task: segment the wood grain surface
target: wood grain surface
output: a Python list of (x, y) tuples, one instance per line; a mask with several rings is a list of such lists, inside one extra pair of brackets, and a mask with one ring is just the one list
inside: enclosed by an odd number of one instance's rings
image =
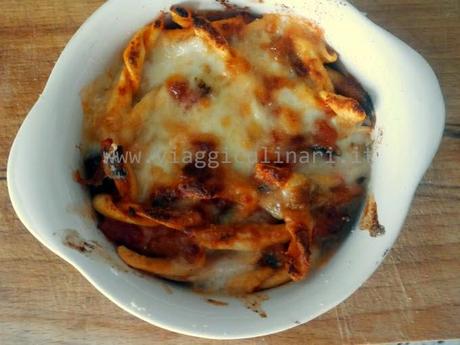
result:
[[(460, 0), (354, 0), (355, 4), (373, 20), (409, 43), (427, 58), (440, 78), (448, 109), (447, 125), (439, 153), (420, 186), (402, 234), (383, 264), (370, 280), (345, 302), (310, 323), (276, 335), (249, 340), (235, 341), (231, 344), (350, 344), (412, 341), (416, 340), (460, 338)], [(64, 45), (81, 24), (104, 1), (90, 0), (0, 0), (0, 344), (214, 344), (227, 342), (208, 341), (179, 335), (154, 327), (122, 311), (99, 293), (73, 268), (46, 249), (30, 235), (15, 215), (8, 198), (6, 183), (6, 167), (9, 148), (19, 126), (42, 90), (49, 74)]]

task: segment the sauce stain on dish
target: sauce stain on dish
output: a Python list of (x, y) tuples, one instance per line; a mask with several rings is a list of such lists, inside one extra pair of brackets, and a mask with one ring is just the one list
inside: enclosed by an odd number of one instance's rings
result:
[(81, 238), (79, 233), (75, 230), (71, 229), (67, 229), (65, 232), (65, 236), (63, 242), (65, 245), (82, 253), (87, 254), (92, 253), (96, 248), (101, 246), (97, 242), (93, 241), (87, 241)]
[(161, 282), (161, 286), (162, 286), (166, 293), (170, 295), (173, 294), (173, 290), (172, 289), (167, 283)]
[(205, 300), (207, 301), (207, 302), (215, 306), (228, 306), (228, 303), (223, 301), (218, 300), (211, 298), (209, 298)]
[(98, 260), (102, 260), (107, 263), (112, 267), (117, 270), (123, 272), (128, 272), (128, 269), (121, 264), (115, 261), (113, 257), (104, 249), (104, 247), (97, 242), (93, 240), (89, 240), (83, 239), (77, 230), (71, 229), (66, 229), (62, 231), (63, 240), (62, 241), (64, 245), (81, 253), (90, 258)]
[(262, 305), (263, 302), (268, 300), (269, 299), (268, 295), (259, 293), (257, 294), (250, 294), (243, 296), (240, 297), (241, 302), (242, 301), (246, 308), (256, 313), (262, 318), (267, 318), (267, 314), (265, 310), (263, 310)]

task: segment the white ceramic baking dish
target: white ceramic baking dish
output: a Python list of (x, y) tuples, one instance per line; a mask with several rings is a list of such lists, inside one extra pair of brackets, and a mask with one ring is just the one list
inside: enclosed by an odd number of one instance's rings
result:
[[(146, 321), (169, 330), (200, 337), (224, 339), (253, 337), (278, 332), (306, 322), (334, 307), (353, 293), (376, 269), (399, 234), (417, 186), (437, 150), (444, 127), (445, 111), (439, 84), (432, 70), (422, 57), (398, 39), (376, 25), (345, 1), (325, 0), (266, 0), (262, 1), (234, 0), (234, 4), (246, 6), (257, 12), (291, 12), (317, 22), (325, 31), (327, 41), (339, 52), (343, 62), (368, 90), (374, 101), (377, 117), (376, 133), (379, 137), (372, 166), (372, 179), (370, 190), (376, 197), (381, 222), (386, 228), (385, 236), (371, 239), (368, 232), (357, 230), (351, 233), (325, 267), (302, 282), (284, 286), (265, 292), (268, 298), (262, 305), (266, 319), (246, 308), (240, 299), (226, 297), (217, 298), (230, 303), (224, 307), (204, 302), (207, 297), (174, 285), (166, 286), (164, 281), (142, 275), (124, 266), (117, 257), (113, 247), (96, 227), (94, 221), (83, 210), (89, 207), (89, 199), (85, 191), (73, 180), (72, 175), (80, 163), (79, 145), (82, 114), (80, 103), (80, 90), (104, 70), (136, 30), (173, 4), (176, 0), (112, 0), (107, 2), (86, 21), (67, 45), (52, 72), (44, 91), (26, 118), (11, 148), (7, 175), (10, 197), (18, 216), (30, 232), (48, 248), (74, 266), (101, 292), (120, 307)], [(200, 8), (219, 8), (220, 4), (211, 0), (196, 0), (192, 3)], [(81, 252), (64, 243), (66, 236), (69, 241), (81, 241)]]

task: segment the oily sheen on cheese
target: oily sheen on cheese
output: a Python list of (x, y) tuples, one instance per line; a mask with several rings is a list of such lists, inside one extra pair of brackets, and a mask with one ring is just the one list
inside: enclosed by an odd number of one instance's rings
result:
[[(174, 280), (193, 282), (198, 288), (239, 290), (249, 292), (278, 285), (290, 280), (301, 280), (308, 271), (311, 253), (321, 240), (334, 234), (347, 217), (352, 201), (363, 195), (369, 168), (366, 151), (370, 144), (372, 128), (364, 123), (368, 117), (359, 101), (344, 94), (335, 93), (337, 75), (347, 78), (339, 71), (332, 81), (330, 69), (337, 60), (337, 55), (324, 41), (321, 30), (307, 21), (292, 16), (269, 14), (257, 18), (246, 13), (214, 20), (180, 7), (173, 7), (170, 19), (164, 15), (138, 32), (127, 46), (121, 61), (82, 91), (82, 102), (84, 114), (82, 157), (100, 157), (92, 160), (95, 167), (83, 182), (93, 187), (95, 209), (103, 216), (100, 227), (110, 239), (120, 245), (119, 254), (129, 265)], [(182, 267), (168, 274), (164, 273), (166, 267)], [(120, 153), (125, 159), (116, 163), (112, 158)], [(272, 236), (266, 241), (257, 241), (260, 236)], [(250, 247), (252, 252), (238, 253)]]

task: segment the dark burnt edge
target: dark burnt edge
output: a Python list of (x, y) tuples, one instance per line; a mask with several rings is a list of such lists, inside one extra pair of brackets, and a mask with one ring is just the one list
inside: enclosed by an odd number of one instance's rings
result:
[(351, 235), (352, 230), (359, 227), (359, 223), (366, 203), (369, 179), (368, 178), (364, 185), (364, 190), (363, 194), (353, 200), (348, 204), (338, 209), (348, 216), (349, 220), (343, 224), (340, 230), (336, 233), (327, 237), (322, 239), (318, 239), (315, 241), (319, 248), (321, 253), (320, 256), (323, 257), (327, 257), (330, 253), (334, 253), (340, 246), (342, 246), (346, 238)]
[[(102, 156), (101, 151), (97, 153), (92, 153), (86, 156), (83, 160), (83, 170), (85, 179), (92, 179), (99, 169), (102, 169), (101, 165), (102, 163)], [(106, 176), (102, 179), (102, 183), (99, 185), (87, 185), (85, 186), (89, 192), (91, 199), (98, 194), (109, 194), (116, 197), (118, 196), (118, 192), (114, 182), (111, 178)]]
[[(246, 23), (249, 23), (255, 20), (255, 19), (262, 18), (263, 15), (250, 11), (249, 7), (240, 7), (236, 6), (226, 7), (222, 9), (216, 10), (199, 10), (187, 7), (185, 4), (178, 4), (180, 5), (175, 5), (176, 13), (182, 17), (177, 11), (177, 7), (181, 9), (179, 11), (185, 10), (183, 11), (189, 10), (192, 17), (199, 16), (197, 17), (202, 17), (209, 21), (214, 22), (212, 21), (227, 19), (239, 16), (243, 17)], [(164, 20), (164, 29), (169, 30), (182, 29), (182, 27), (176, 23), (172, 21), (171, 14), (168, 10), (167, 12), (163, 12)]]
[(180, 5), (174, 5), (170, 7), (170, 11), (175, 13), (181, 17), (184, 18), (190, 17), (191, 13), (188, 9)]
[(223, 36), (211, 23), (207, 18), (201, 16), (195, 15), (197, 16), (193, 16), (193, 23), (196, 28), (199, 28), (206, 32), (215, 42), (218, 46), (224, 46), (228, 44), (226, 40)]

